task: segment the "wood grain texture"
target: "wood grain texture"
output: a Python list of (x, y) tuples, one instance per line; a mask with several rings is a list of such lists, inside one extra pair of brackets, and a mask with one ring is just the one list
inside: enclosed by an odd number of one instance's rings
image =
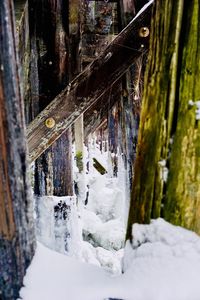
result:
[[(27, 132), (28, 143), (29, 147), (30, 161), (35, 160), (43, 152), (78, 118), (80, 114), (87, 110), (92, 105), (121, 77), (132, 63), (148, 49), (148, 43), (149, 39), (140, 37), (138, 33), (140, 28), (144, 26), (149, 26), (152, 3), (149, 3), (146, 9), (131, 22), (115, 39), (95, 61), (93, 62), (64, 89), (38, 116), (29, 126)], [(56, 122), (55, 128), (49, 129), (45, 126), (45, 120), (50, 117), (53, 117)]]
[[(67, 84), (75, 71), (71, 65), (74, 59), (70, 53), (75, 52), (75, 46), (69, 33), (69, 20), (71, 13), (70, 2), (63, 0), (43, 0), (39, 1), (29, 0), (30, 22), (30, 38), (33, 55), (31, 57), (30, 79), (31, 93), (31, 105), (29, 108), (29, 115), (34, 115), (33, 119), (54, 99), (56, 95), (60, 93)], [(73, 190), (73, 186), (71, 160), (71, 134), (69, 130), (56, 141), (53, 146), (48, 148), (35, 162), (35, 174), (34, 191), (36, 195), (53, 195), (60, 196), (71, 195)], [(79, 12), (76, 1), (73, 5), (75, 11)], [(50, 120), (54, 121), (51, 117)]]
[(19, 290), (22, 285), (23, 277), (29, 264), (34, 254), (35, 242), (32, 201), (28, 179), (27, 158), (27, 149), (25, 139), (23, 105), (21, 98), (21, 93), (19, 84), (18, 59), (16, 51), (15, 34), (15, 27), (13, 15), (13, 4), (11, 0), (2, 0), (0, 3), (0, 101), (0, 298), (3, 300), (17, 299)]
[[(132, 223), (149, 223), (151, 218), (163, 217), (172, 223), (186, 227), (200, 233), (200, 153), (199, 149), (200, 141), (200, 124), (196, 117), (197, 104), (200, 98), (200, 57), (199, 44), (200, 23), (199, 18), (200, 8), (198, 0), (186, 1), (169, 1), (164, 0), (155, 2), (152, 20), (152, 37), (150, 44), (149, 62), (147, 69), (144, 87), (144, 96), (143, 100), (136, 161), (134, 171), (134, 177), (127, 238), (131, 238)], [(189, 104), (192, 99), (193, 106)]]

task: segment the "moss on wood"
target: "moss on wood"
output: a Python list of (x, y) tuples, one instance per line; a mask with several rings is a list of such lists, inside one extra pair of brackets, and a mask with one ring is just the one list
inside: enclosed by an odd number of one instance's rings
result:
[[(176, 224), (181, 225), (194, 230), (200, 233), (200, 151), (200, 127), (199, 122), (196, 118), (197, 102), (200, 98), (200, 45), (199, 36), (200, 24), (199, 17), (200, 9), (198, 0), (193, 0), (185, 6), (185, 16), (187, 12), (187, 18), (184, 18), (182, 42), (182, 54), (179, 91), (179, 107), (177, 115), (177, 125), (173, 139), (173, 143), (170, 160), (170, 168), (169, 179), (167, 185), (167, 190), (164, 213), (166, 219)], [(193, 105), (189, 104), (193, 102)]]
[[(131, 237), (131, 227), (133, 222), (149, 223), (151, 217), (163, 216), (170, 222), (181, 225), (200, 232), (200, 222), (198, 217), (200, 209), (200, 157), (199, 150), (200, 140), (199, 123), (196, 119), (196, 103), (192, 108), (188, 105), (190, 99), (194, 102), (200, 100), (200, 86), (199, 82), (200, 68), (199, 34), (200, 30), (199, 21), (199, 4), (197, 0), (189, 1), (169, 1), (163, 0), (155, 2), (151, 27), (151, 40), (148, 66), (146, 72), (143, 103), (142, 107), (138, 146), (132, 194), (127, 237)], [(169, 169), (168, 181), (163, 175)]]
[(93, 165), (96, 170), (102, 175), (106, 174), (107, 172), (105, 168), (100, 164), (96, 158), (93, 158), (93, 163), (94, 161)]

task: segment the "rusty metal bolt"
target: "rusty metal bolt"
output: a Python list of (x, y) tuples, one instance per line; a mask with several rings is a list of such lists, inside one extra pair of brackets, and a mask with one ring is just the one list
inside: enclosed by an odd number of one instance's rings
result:
[(139, 30), (139, 36), (141, 37), (145, 37), (149, 36), (149, 34), (150, 32), (148, 27), (141, 27)]
[(45, 121), (45, 126), (48, 128), (53, 128), (54, 127), (56, 123), (54, 119), (51, 117), (49, 119), (48, 117)]

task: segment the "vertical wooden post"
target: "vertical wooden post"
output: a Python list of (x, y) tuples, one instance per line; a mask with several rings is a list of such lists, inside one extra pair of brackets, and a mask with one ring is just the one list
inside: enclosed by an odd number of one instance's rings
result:
[(53, 159), (53, 191), (54, 195), (59, 196), (67, 196), (65, 195), (72, 196), (73, 194), (73, 188), (72, 181), (73, 183), (72, 164), (72, 132), (70, 127), (64, 134), (63, 134), (61, 138), (57, 140), (55, 144), (52, 145)]
[[(33, 90), (37, 93), (32, 95), (32, 107), (37, 115), (37, 106), (39, 111), (46, 107), (51, 101), (63, 88), (69, 82), (70, 76), (70, 64), (69, 60), (70, 54), (69, 43), (69, 5), (68, 1), (64, 0), (39, 1), (31, 0), (29, 5), (30, 15), (30, 24), (31, 44), (36, 55), (32, 57), (31, 65), (32, 67), (32, 74), (37, 73), (38, 84), (32, 84)], [(54, 195), (59, 196), (72, 195), (73, 191), (71, 149), (71, 131), (70, 129), (65, 132), (60, 141), (55, 142), (53, 146), (36, 160), (35, 185), (35, 193), (39, 195)]]
[[(200, 83), (200, 46), (199, 42), (200, 34), (200, 25), (199, 16), (200, 8), (198, 0), (187, 1), (179, 0), (175, 2), (166, 0), (162, 1), (155, 1), (151, 29), (151, 37), (149, 58), (144, 87), (144, 95), (142, 107), (138, 147), (134, 175), (134, 182), (127, 237), (131, 237), (131, 231), (132, 223), (148, 223), (152, 217), (164, 216), (168, 221), (188, 228), (200, 233), (200, 161), (199, 157), (200, 133), (199, 115)], [(169, 16), (166, 23), (165, 15)]]
[(22, 101), (20, 93), (18, 68), (15, 41), (15, 31), (13, 13), (13, 4), (11, 0), (2, 0), (0, 3), (0, 100), (0, 299), (5, 300), (17, 299), (19, 290), (22, 284), (24, 274), (33, 256), (35, 247), (35, 240), (33, 220), (32, 200), (30, 190), (27, 174), (27, 170), (26, 147), (24, 131), (24, 118)]
[(86, 186), (85, 175), (84, 156), (84, 136), (83, 117), (83, 113), (76, 121), (74, 125), (75, 144), (76, 152), (76, 164), (79, 171), (75, 179), (77, 186), (77, 195), (79, 202), (79, 208), (81, 211), (83, 204), (85, 204), (86, 196)]
[[(109, 150), (111, 154), (111, 160), (113, 168), (113, 176), (117, 176), (118, 168), (118, 160), (117, 156), (119, 143), (118, 137), (119, 132), (118, 131), (118, 112), (117, 105), (116, 105), (112, 108), (111, 108), (108, 114), (108, 138)], [(117, 98), (120, 99), (120, 95), (118, 93)]]
[(83, 164), (84, 146), (84, 136), (83, 119), (83, 113), (76, 121), (74, 125), (75, 142), (76, 152), (77, 166), (79, 170), (80, 174), (83, 170)]

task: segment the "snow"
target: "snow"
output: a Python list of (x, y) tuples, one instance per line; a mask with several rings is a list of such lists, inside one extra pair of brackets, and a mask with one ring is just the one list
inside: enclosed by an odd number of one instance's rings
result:
[(166, 165), (167, 163), (167, 161), (163, 159), (164, 160), (159, 161), (158, 164), (160, 167), (160, 179), (164, 181), (165, 182), (167, 182), (168, 176), (169, 171)]
[[(127, 241), (124, 249), (126, 222), (128, 208), (127, 197), (128, 191), (126, 173), (124, 169), (122, 157), (118, 156), (119, 168), (118, 177), (113, 177), (112, 166), (108, 153), (99, 151), (95, 141), (86, 156), (86, 161), (90, 163), (90, 172), (83, 176), (78, 176), (79, 187), (87, 184), (89, 193), (87, 206), (84, 202), (84, 192), (77, 197), (44, 197), (36, 199), (36, 229), (39, 242), (37, 248), (36, 253), (24, 279), (24, 286), (20, 292), (21, 300), (49, 300), (53, 299), (66, 300), (101, 300), (112, 299), (135, 300), (200, 300), (200, 287), (199, 283), (200, 267), (200, 237), (191, 231), (168, 223), (162, 219), (152, 220), (150, 225), (134, 224), (132, 228), (132, 241)], [(93, 156), (109, 171), (104, 175), (100, 175), (92, 166)], [(166, 167), (166, 160), (158, 162), (161, 168)], [(60, 203), (64, 206), (64, 210), (54, 210)]]
[(113, 274), (118, 275), (122, 274), (121, 273), (121, 262), (123, 255), (123, 249), (119, 250), (120, 251), (112, 252), (107, 250), (101, 247), (97, 247), (96, 250), (96, 256), (102, 267)]
[(89, 182), (90, 189), (87, 209), (94, 212), (105, 222), (110, 220), (116, 218), (120, 217), (122, 215), (121, 213), (123, 209), (124, 204), (123, 201), (123, 195), (121, 190), (118, 186), (119, 184), (117, 178), (108, 178), (107, 175), (97, 175), (95, 179), (90, 179)]
[[(125, 250), (125, 273), (119, 276), (114, 276), (105, 270), (101, 268), (77, 261), (77, 260), (55, 252), (38, 243), (37, 250), (31, 265), (28, 269), (24, 281), (24, 287), (20, 290), (20, 295), (23, 300), (53, 300), (57, 299), (62, 300), (103, 300), (109, 298), (114, 298), (128, 300), (200, 300), (200, 287), (199, 283), (200, 267), (200, 237), (194, 233), (180, 227), (174, 226), (161, 219), (157, 219), (152, 221), (150, 225), (133, 224), (133, 245), (128, 240)], [(102, 252), (97, 249), (101, 256), (101, 260), (104, 260)]]
[[(95, 247), (100, 246), (108, 250), (120, 250), (124, 245), (125, 231), (125, 227), (124, 229), (123, 224), (120, 219), (114, 219), (116, 220), (111, 220), (105, 223), (100, 224), (99, 226), (95, 224), (96, 228), (95, 227), (95, 232), (91, 234), (89, 234), (90, 238), (90, 241)], [(83, 230), (84, 232), (84, 228), (83, 226)]]
[(76, 205), (76, 196), (55, 197), (57, 196), (44, 196), (42, 197), (36, 197), (35, 203), (36, 209), (36, 230), (37, 240), (39, 241), (48, 247), (59, 252), (69, 254), (67, 255), (72, 255), (77, 252), (80, 247), (82, 239), (81, 227), (79, 224), (79, 218), (78, 211)]
[[(95, 139), (91, 141), (90, 149), (84, 148), (84, 171), (80, 174), (76, 166), (76, 162), (74, 159), (74, 178), (78, 185), (79, 190), (77, 196), (69, 197), (58, 197), (52, 196), (36, 197), (35, 205), (36, 209), (36, 226), (37, 240), (47, 247), (58, 252), (75, 258), (82, 262), (86, 262), (103, 268), (114, 274), (121, 274), (121, 264), (125, 235), (125, 200), (124, 187), (123, 177), (125, 173), (123, 169), (123, 165), (121, 165), (121, 174), (119, 178), (113, 177), (110, 174), (100, 175), (93, 166), (93, 156), (109, 171), (112, 167), (107, 152), (99, 150), (98, 144)], [(86, 172), (85, 165), (90, 162), (90, 172)], [(88, 192), (87, 205), (85, 205), (86, 195), (86, 185)], [(73, 152), (75, 156), (76, 151), (74, 147)], [(112, 174), (112, 170), (108, 173)]]
[[(125, 203), (125, 197), (124, 192), (125, 188), (121, 178), (113, 177), (109, 174), (101, 175), (94, 169), (86, 176), (87, 184), (89, 188), (88, 204), (81, 212), (81, 216), (84, 240), (90, 242), (95, 247), (101, 247), (107, 250), (111, 251), (111, 253), (104, 251), (104, 257), (106, 254), (116, 261), (115, 252), (123, 248), (124, 247), (125, 231), (125, 210), (126, 212)], [(93, 142), (90, 148), (90, 158), (95, 157), (109, 172), (110, 166), (109, 156), (107, 152), (102, 152), (102, 154)], [(104, 266), (101, 259), (100, 261), (101, 265)], [(115, 268), (111, 267), (113, 273)], [(113, 261), (109, 264), (113, 266)], [(117, 273), (119, 270), (117, 266)], [(119, 265), (119, 260), (117, 265)], [(99, 259), (98, 254), (97, 257)]]
[(196, 101), (195, 105), (196, 103), (196, 120), (199, 121), (200, 119), (200, 100), (198, 101)]
[[(123, 251), (125, 235), (124, 211), (125, 199), (122, 188), (124, 187), (122, 183), (119, 189), (119, 178), (111, 178), (109, 174), (103, 175), (99, 174), (93, 166), (92, 158), (95, 157), (107, 170), (111, 166), (109, 162), (108, 153), (98, 149), (98, 145), (94, 139), (90, 152), (85, 147), (84, 152), (84, 166), (91, 159), (90, 172), (86, 174), (79, 173), (74, 160), (74, 176), (75, 180), (78, 184), (79, 192), (78, 196), (68, 197), (59, 197), (51, 196), (37, 197), (35, 202), (36, 212), (36, 224), (37, 240), (49, 248), (63, 254), (76, 258), (80, 261), (100, 266), (112, 273), (121, 274), (121, 263), (122, 255), (118, 253)], [(85, 186), (88, 185), (88, 194), (87, 205), (85, 205), (86, 191)]]
[(195, 102), (193, 100), (189, 100), (188, 105), (191, 106), (195, 106), (196, 120), (199, 121), (200, 119), (200, 100), (199, 100)]
[(132, 228), (132, 232), (133, 240), (131, 245), (129, 241), (126, 244), (125, 251), (124, 266), (124, 270), (128, 269), (131, 262), (133, 260), (137, 257), (143, 257), (151, 255), (151, 257), (160, 258), (164, 257), (183, 258), (194, 258), (196, 255), (200, 260), (200, 239), (198, 235), (192, 232), (181, 227), (175, 226), (166, 222), (166, 221), (160, 218), (156, 220), (152, 220), (150, 225), (133, 224)]

